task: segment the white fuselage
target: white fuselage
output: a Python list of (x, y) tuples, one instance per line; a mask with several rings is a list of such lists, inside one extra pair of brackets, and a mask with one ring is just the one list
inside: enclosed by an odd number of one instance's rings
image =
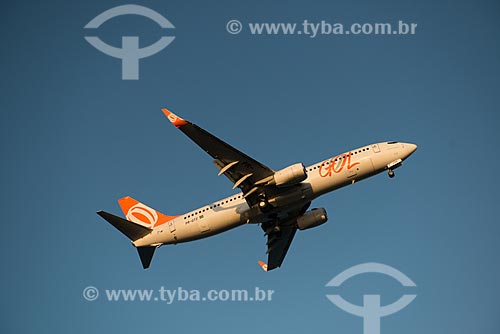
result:
[[(415, 150), (416, 146), (412, 144), (397, 142), (383, 142), (362, 147), (306, 167), (307, 178), (294, 189), (302, 189), (299, 197), (297, 191), (287, 199), (285, 205), (294, 206), (308, 203), (319, 196), (374, 175), (389, 169), (395, 168)], [(262, 212), (256, 208), (249, 207), (242, 193), (239, 193), (215, 202), (179, 216), (165, 224), (158, 226), (149, 234), (133, 243), (136, 247), (150, 245), (174, 244), (208, 237), (247, 223), (260, 223), (264, 216)]]

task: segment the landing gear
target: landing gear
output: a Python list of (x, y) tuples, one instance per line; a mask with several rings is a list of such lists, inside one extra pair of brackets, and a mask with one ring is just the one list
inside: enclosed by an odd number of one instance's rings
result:
[(259, 200), (258, 205), (261, 212), (266, 213), (264, 212), (269, 212), (273, 208), (271, 204), (268, 202), (267, 197), (265, 193), (262, 193), (258, 195)]
[(403, 161), (402, 159), (398, 159), (390, 163), (386, 166), (386, 169), (388, 169), (388, 176), (391, 178), (393, 178), (395, 175), (393, 170), (401, 166)]

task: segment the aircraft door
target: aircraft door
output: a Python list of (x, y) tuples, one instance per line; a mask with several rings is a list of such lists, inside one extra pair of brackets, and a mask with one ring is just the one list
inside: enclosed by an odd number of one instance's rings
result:
[(174, 220), (170, 220), (172, 221), (168, 221), (168, 226), (171, 233), (175, 232), (176, 229), (175, 226)]
[(358, 173), (359, 168), (353, 167), (355, 168), (350, 169), (346, 169), (346, 175), (347, 179), (351, 179), (355, 177)]
[(378, 144), (373, 144), (372, 146), (371, 144), (371, 149), (372, 149), (374, 153), (378, 153), (380, 152), (380, 148)]
[(200, 217), (199, 221), (198, 219), (198, 225), (201, 233), (205, 233), (209, 231), (210, 231), (210, 227), (207, 221), (203, 217)]

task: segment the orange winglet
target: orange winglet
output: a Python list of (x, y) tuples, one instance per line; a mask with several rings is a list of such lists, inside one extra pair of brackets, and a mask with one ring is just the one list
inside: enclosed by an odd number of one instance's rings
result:
[(163, 108), (162, 110), (165, 115), (169, 120), (176, 128), (180, 128), (180, 127), (188, 124), (188, 122), (168, 110), (169, 109)]
[(268, 271), (268, 267), (267, 264), (260, 260), (259, 259), (258, 263), (261, 267), (263, 270), (267, 272)]

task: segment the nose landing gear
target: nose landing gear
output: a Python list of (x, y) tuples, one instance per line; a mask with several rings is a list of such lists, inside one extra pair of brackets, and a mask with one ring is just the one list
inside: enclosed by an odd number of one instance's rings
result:
[(386, 166), (386, 169), (388, 169), (388, 175), (391, 179), (392, 178), (395, 176), (394, 169), (395, 169), (401, 166), (403, 161), (402, 159), (398, 159), (390, 163)]

